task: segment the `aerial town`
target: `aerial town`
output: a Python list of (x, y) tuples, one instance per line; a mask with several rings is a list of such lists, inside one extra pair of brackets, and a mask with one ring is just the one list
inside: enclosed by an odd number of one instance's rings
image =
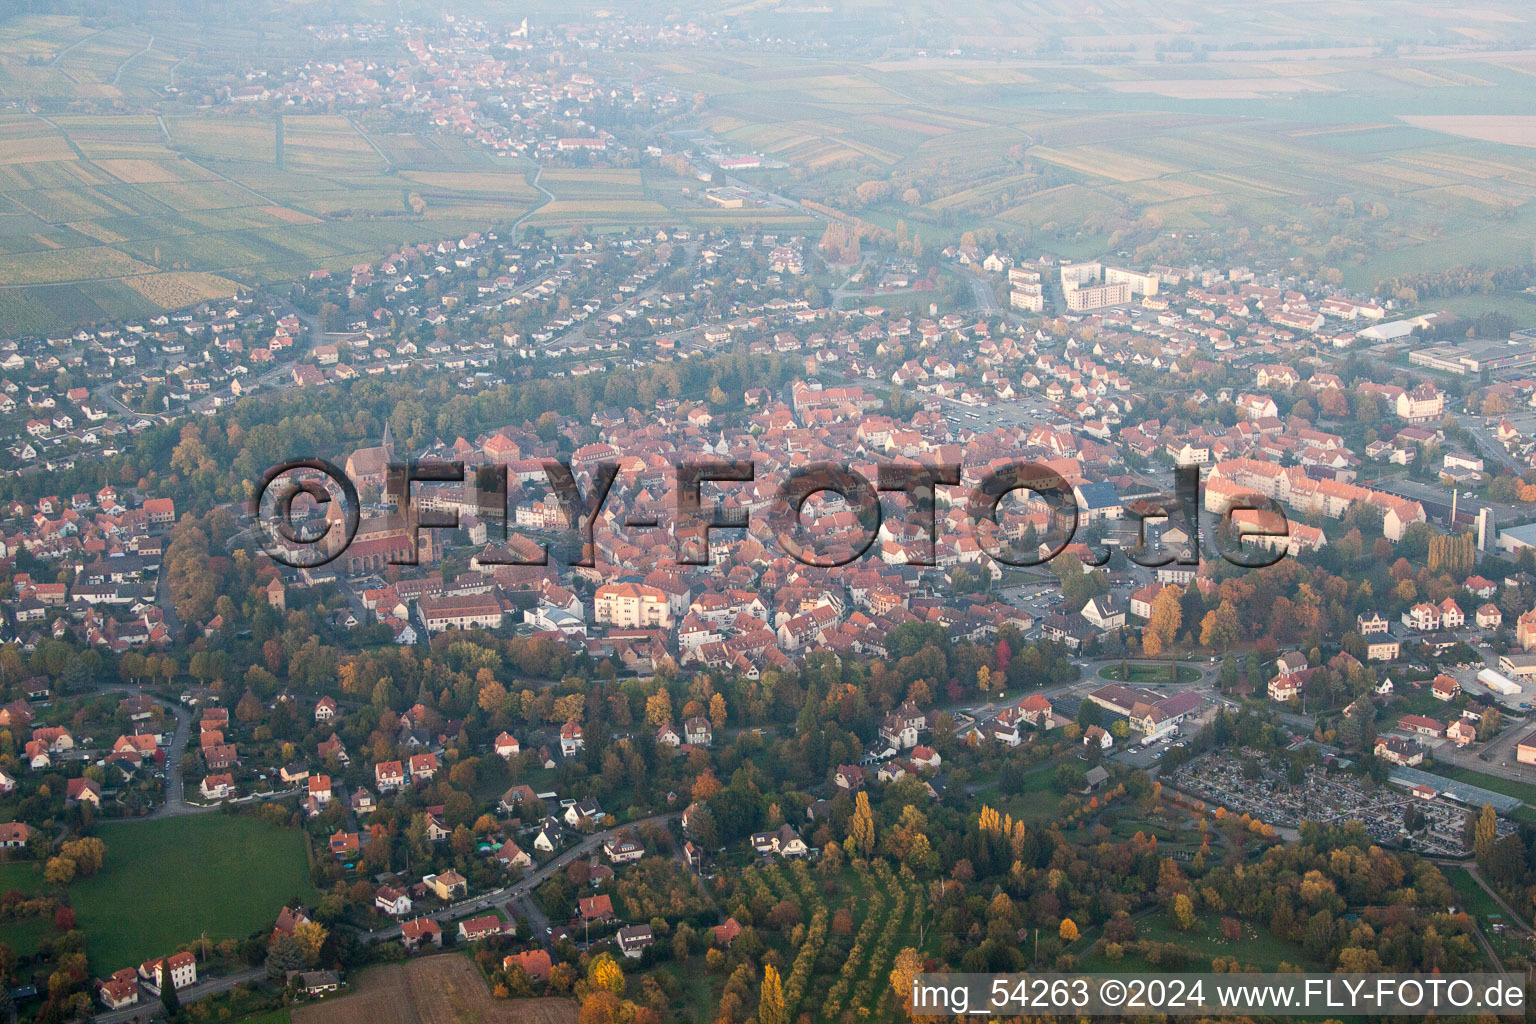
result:
[[(1530, 139), (1484, 138), (1418, 161), (1390, 210), (1366, 177), (1276, 217), (1205, 198), (1238, 170), (1140, 174), (1165, 151), (1105, 113), (1028, 121), (962, 189), (940, 190), (957, 165), (922, 142), (1002, 107), (1071, 52), (1075, 71), (1135, 73), (1188, 146), (1212, 146), (1173, 99), (1279, 102), (1249, 78), (1168, 77), (1247, 52), (1206, 32), (1200, 51), (1097, 48), (1068, 32), (1037, 48), (931, 48), (829, 23), (650, 14), (281, 13), (260, 33), (222, 17), (116, 18), (85, 4), (67, 14), (0, 14), (0, 196), (0, 369), (0, 1020), (351, 1024), (358, 1016), (631, 1024), (908, 1021), (920, 973), (1526, 971), (1536, 959), (1536, 272), (1525, 213), (1499, 190), (1536, 181)], [(815, 126), (844, 89), (917, 145), (870, 177), (871, 136)], [(1468, 202), (1488, 207), (1471, 257), (1451, 270), (1424, 255)], [(1417, 89), (1403, 51), (1318, 50)], [(1490, 65), (1426, 29), (1449, 81)], [(1104, 194), (1163, 194), (1069, 212), (1097, 166)], [(1289, 105), (1274, 138), (1311, 138)]]

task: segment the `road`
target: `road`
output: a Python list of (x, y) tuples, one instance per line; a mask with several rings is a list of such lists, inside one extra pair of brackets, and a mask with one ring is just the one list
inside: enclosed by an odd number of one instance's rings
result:
[[(254, 983), (266, 979), (265, 967), (252, 967), (230, 974), (207, 979), (200, 979), (198, 983), (178, 992), (178, 999), (183, 1007), (195, 1000), (229, 991), (237, 985)], [(147, 1021), (162, 1014), (159, 999), (151, 999), (121, 1010), (96, 1012), (91, 1018), (97, 1024), (126, 1024), (133, 1021)]]
[(980, 310), (987, 313), (1001, 312), (1001, 307), (997, 301), (995, 291), (991, 282), (986, 277), (972, 277), (969, 283)]
[(1488, 427), (1469, 416), (1461, 424), (1471, 433), (1479, 451), (1484, 457), (1492, 459), (1504, 467), (1520, 472), (1524, 468), (1504, 447), (1493, 435)]
[(143, 49), (132, 54), (124, 59), (118, 66), (111, 84), (115, 87), (118, 86), (122, 75), (127, 66), (133, 61), (151, 50), (155, 41), (155, 37), (151, 35), (148, 41)]
[[(576, 859), (587, 855), (598, 849), (604, 841), (620, 833), (634, 830), (646, 825), (664, 823), (680, 818), (682, 812), (672, 812), (642, 819), (592, 834), (516, 883), (443, 908), (425, 916), (441, 922), (455, 920), (475, 911), (492, 909), (500, 904), (522, 900), (541, 884)], [(368, 942), (385, 941), (399, 936), (401, 929), (398, 923), (387, 928), (358, 933), (361, 939)]]
[(549, 203), (555, 201), (555, 197), (553, 193), (543, 187), (540, 183), (543, 169), (542, 165), (535, 165), (535, 174), (529, 183), (545, 197), (544, 202), (526, 211), (512, 224), (509, 234), (510, 240), (515, 241), (518, 237), (521, 226), (535, 213)]
[(101, 29), (90, 33), (60, 50), (51, 62), (49, 66), (56, 67), (67, 53), (105, 31), (105, 29)]
[(169, 592), (168, 573), (162, 561), (162, 566), (157, 574), (155, 599), (157, 607), (161, 609), (166, 627), (173, 639), (181, 637), (184, 631), (184, 625), (175, 610), (175, 604)]
[[(164, 804), (150, 813), (146, 818), (159, 818), (183, 816), (218, 809), (214, 807), (201, 807), (188, 804), (185, 799), (184, 773), (181, 764), (189, 737), (192, 718), (191, 712), (182, 706), (147, 694), (141, 688), (125, 684), (102, 686), (102, 692), (145, 696), (159, 707), (169, 712), (176, 719), (176, 728), (171, 742), (167, 748), (165, 765), (166, 789)], [(109, 821), (136, 821), (144, 818), (105, 819)]]
[(388, 174), (392, 172), (394, 168), (392, 160), (369, 136), (350, 114), (345, 116), (348, 122), (357, 134), (369, 145), (385, 164), (383, 173)]

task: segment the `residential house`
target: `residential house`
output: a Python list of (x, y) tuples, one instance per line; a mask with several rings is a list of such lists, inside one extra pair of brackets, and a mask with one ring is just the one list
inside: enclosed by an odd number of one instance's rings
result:
[(430, 918), (423, 917), (401, 923), (401, 937), (403, 946), (409, 951), (413, 951), (425, 943), (442, 946), (442, 930), (438, 922)]
[(486, 915), (459, 922), (458, 937), (460, 941), (467, 942), (480, 941), (503, 934), (503, 928), (501, 920), (494, 915)]
[(456, 871), (451, 869), (440, 874), (430, 874), (423, 877), (422, 882), (439, 899), (445, 902), (467, 895), (468, 883), (466, 879)]
[(503, 962), (503, 970), (509, 970), (515, 967), (521, 968), (534, 983), (548, 982), (553, 964), (549, 951), (542, 949), (535, 949), (505, 956)]
[(637, 959), (641, 957), (645, 949), (653, 944), (655, 940), (650, 925), (631, 925), (619, 928), (617, 935), (617, 941), (620, 949), (626, 958)]
[(387, 885), (381, 885), (375, 895), (375, 906), (381, 912), (390, 916), (398, 917), (410, 912), (412, 908), (412, 901), (406, 893)]

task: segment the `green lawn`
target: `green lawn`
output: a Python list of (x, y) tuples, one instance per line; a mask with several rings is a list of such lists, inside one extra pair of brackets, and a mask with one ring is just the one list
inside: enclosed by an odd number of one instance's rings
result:
[(1053, 788), (1054, 774), (1058, 765), (1053, 761), (1032, 769), (1024, 776), (1019, 790), (1004, 793), (998, 784), (994, 783), (977, 791), (974, 797), (979, 803), (985, 803), (1004, 815), (1012, 815), (1015, 820), (1030, 822), (1040, 821), (1056, 816), (1062, 795)]
[(1461, 897), (1466, 912), (1485, 921), (1489, 918), (1502, 919), (1503, 914), (1491, 896), (1481, 887), (1466, 868), (1441, 867), (1441, 871)]
[(38, 865), (30, 861), (18, 861), (16, 862), (0, 863), (0, 893), (12, 890), (19, 890), (28, 894), (34, 894), (42, 891), (45, 886)]
[(51, 916), (6, 921), (4, 929), (5, 941), (17, 956), (30, 956), (37, 953), (41, 940), (54, 932)]
[[(1120, 682), (1141, 683), (1169, 683), (1169, 669), (1167, 663), (1133, 663), (1127, 664), (1125, 675), (1129, 678), (1121, 679), (1121, 666), (1117, 663), (1102, 667), (1098, 673), (1101, 678)], [(1200, 674), (1197, 670), (1180, 664), (1177, 671), (1177, 682), (1188, 683), (1199, 681)]]
[[(1221, 915), (1208, 914), (1200, 917), (1197, 925), (1187, 933), (1175, 930), (1164, 911), (1157, 911), (1137, 920), (1137, 938), (1179, 945), (1192, 957), (1187, 969), (1193, 971), (1208, 971), (1210, 960), (1216, 957), (1235, 957), (1243, 966), (1254, 965), (1263, 971), (1273, 972), (1282, 960), (1301, 967), (1308, 962), (1300, 946), (1275, 938), (1264, 927), (1248, 921), (1242, 921), (1242, 937), (1233, 943), (1225, 939), (1220, 928)], [(1085, 971), (1115, 971), (1148, 970), (1150, 966), (1128, 953), (1117, 962), (1111, 961), (1100, 952), (1082, 958), (1078, 968)]]
[(100, 830), (109, 851), (100, 874), (72, 885), (69, 893), (81, 928), (86, 930), (92, 969), (101, 975), (171, 950), (205, 933), (210, 940), (245, 937), (267, 925), (286, 902), (296, 896), (311, 904), (319, 898), (309, 876), (301, 832), (269, 826), (252, 818), (217, 813), (117, 825)]

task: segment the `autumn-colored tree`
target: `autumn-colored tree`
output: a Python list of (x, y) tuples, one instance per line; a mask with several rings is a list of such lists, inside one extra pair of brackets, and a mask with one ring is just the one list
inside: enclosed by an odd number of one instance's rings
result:
[(328, 936), (327, 930), (317, 922), (311, 921), (299, 924), (295, 929), (293, 935), (294, 940), (305, 958), (306, 962), (312, 965), (318, 962), (321, 949)]
[(624, 978), (622, 970), (611, 954), (601, 953), (588, 964), (587, 981), (592, 990), (605, 990), (612, 993), (621, 993), (624, 988)]
[(242, 723), (249, 725), (259, 721), (265, 712), (260, 701), (252, 691), (247, 690), (236, 705), (235, 718)]
[(875, 826), (867, 792), (862, 790), (857, 794), (855, 810), (849, 821), (849, 840), (857, 854), (868, 857), (875, 850)]
[(1174, 896), (1170, 908), (1170, 912), (1173, 924), (1180, 931), (1187, 931), (1195, 924), (1195, 916), (1192, 902), (1186, 894), (1180, 892)]
[(624, 1019), (624, 1004), (615, 993), (605, 988), (594, 988), (582, 999), (578, 1014), (578, 1024), (620, 1024)]
[(501, 709), (506, 705), (507, 689), (501, 684), (493, 679), (480, 686), (477, 701), (478, 705), (486, 714), (491, 714)]
[(893, 993), (910, 1016), (912, 1008), (912, 995), (914, 981), (923, 970), (922, 959), (913, 947), (905, 947), (896, 956), (893, 968), (888, 976)]
[(692, 799), (697, 802), (710, 799), (720, 791), (721, 786), (718, 780), (711, 771), (706, 770), (697, 777), (691, 790)]
[(1241, 639), (1242, 631), (1241, 622), (1235, 607), (1230, 600), (1223, 599), (1217, 607), (1206, 614), (1202, 620), (1200, 641), (1203, 647), (1225, 651)]
[(757, 1015), (758, 1024), (786, 1024), (787, 1012), (779, 972), (771, 965), (765, 965)]
[(102, 866), (106, 853), (106, 844), (100, 839), (92, 836), (64, 842), (60, 849), (61, 855), (74, 862), (77, 877), (90, 877), (96, 874)]
[(672, 718), (672, 707), (670, 694), (663, 687), (646, 699), (646, 719), (652, 725), (658, 727), (668, 724)]
[(76, 863), (69, 858), (61, 856), (54, 856), (47, 861), (44, 872), (45, 879), (49, 884), (62, 886), (67, 885), (73, 880), (76, 874)]
[(1182, 623), (1182, 594), (1178, 587), (1167, 587), (1154, 599), (1149, 620), (1143, 631), (1143, 652), (1151, 657), (1161, 654), (1174, 639)]
[(1497, 816), (1492, 804), (1484, 803), (1474, 828), (1473, 852), (1479, 865), (1486, 866), (1497, 839)]
[(716, 693), (711, 696), (709, 704), (709, 716), (713, 729), (718, 732), (724, 728), (727, 720), (727, 706), (724, 698), (720, 693)]
[(1070, 918), (1064, 918), (1061, 922), (1059, 929), (1059, 936), (1063, 942), (1070, 943), (1077, 941), (1079, 937), (1079, 931), (1074, 921)]

